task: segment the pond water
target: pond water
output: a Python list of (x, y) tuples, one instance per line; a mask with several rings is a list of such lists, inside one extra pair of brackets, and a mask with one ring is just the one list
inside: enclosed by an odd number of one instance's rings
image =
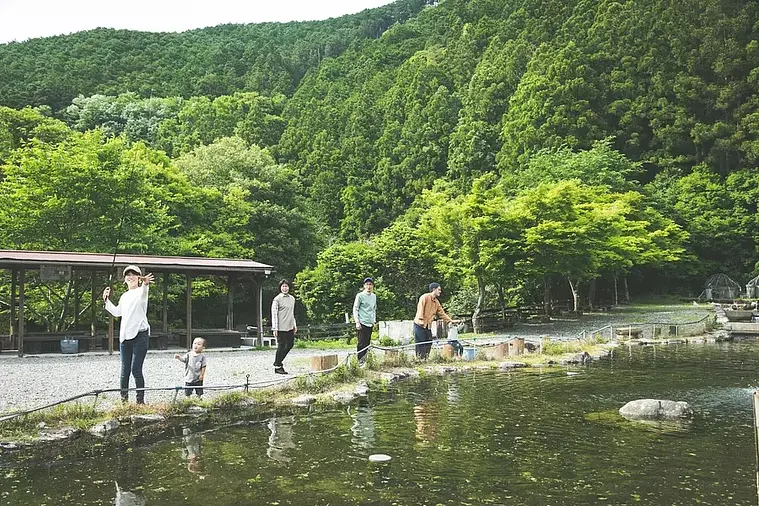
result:
[[(584, 368), (552, 368), (514, 372), (476, 371), (401, 383), (344, 408), (325, 412), (298, 411), (268, 419), (245, 419), (219, 428), (191, 425), (122, 445), (92, 440), (56, 455), (4, 456), (0, 462), (0, 504), (25, 505), (57, 504), (328, 505), (464, 505), (699, 504), (757, 504), (756, 473), (751, 393), (759, 383), (759, 346), (751, 342), (616, 349), (613, 357)], [(635, 398), (683, 399), (693, 406), (698, 416), (687, 426), (631, 426), (603, 416)], [(371, 463), (367, 457), (380, 453), (393, 457), (388, 463)]]

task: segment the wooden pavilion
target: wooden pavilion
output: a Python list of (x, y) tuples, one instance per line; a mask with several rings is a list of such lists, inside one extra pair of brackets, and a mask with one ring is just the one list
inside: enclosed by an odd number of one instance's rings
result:
[[(233, 303), (235, 282), (252, 282), (256, 295), (256, 338), (261, 345), (263, 325), (262, 287), (264, 280), (275, 270), (272, 266), (245, 259), (229, 259), (193, 257), (156, 256), (73, 252), (54, 252), (11, 250), (0, 250), (0, 269), (11, 270), (10, 311), (10, 331), (6, 338), (10, 339), (10, 348), (17, 348), (19, 356), (23, 355), (25, 338), (32, 339), (25, 330), (26, 295), (25, 290), (27, 270), (39, 270), (41, 279), (64, 280), (70, 278), (72, 271), (91, 271), (91, 285), (90, 330), (85, 339), (94, 340), (96, 336), (97, 311), (102, 311), (101, 295), (103, 287), (102, 282), (98, 283), (96, 273), (101, 272), (107, 276), (112, 274), (114, 280), (121, 280), (121, 269), (130, 264), (138, 265), (145, 273), (163, 274), (162, 315), (162, 327), (158, 332), (165, 336), (169, 335), (168, 320), (168, 283), (170, 274), (184, 275), (186, 279), (186, 332), (181, 332), (189, 349), (193, 336), (192, 313), (192, 296), (193, 278), (202, 275), (226, 276), (228, 287), (226, 329), (206, 329), (207, 332), (229, 335), (236, 332)], [(109, 314), (108, 350), (113, 352), (114, 321)], [(50, 339), (61, 339), (61, 335), (49, 334)], [(44, 340), (45, 336), (36, 335), (36, 339)]]

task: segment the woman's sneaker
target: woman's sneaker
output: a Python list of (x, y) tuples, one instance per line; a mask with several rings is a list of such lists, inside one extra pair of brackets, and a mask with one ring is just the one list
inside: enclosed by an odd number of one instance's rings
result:
[(283, 367), (274, 367), (276, 368), (274, 370), (275, 374), (280, 374), (284, 375), (288, 374)]

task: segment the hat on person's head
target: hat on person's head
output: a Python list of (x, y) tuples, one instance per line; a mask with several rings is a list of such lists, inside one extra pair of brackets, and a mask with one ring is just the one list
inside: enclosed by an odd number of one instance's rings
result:
[(440, 284), (439, 284), (435, 282), (429, 284), (429, 290), (430, 292), (438, 288), (440, 288)]
[(365, 277), (363, 281), (363, 284), (370, 283), (374, 284), (373, 278), (369, 277)]
[(126, 276), (129, 271), (133, 272), (139, 276), (143, 275), (142, 274), (141, 270), (138, 266), (134, 265), (128, 265), (128, 266), (124, 268), (123, 273), (124, 278)]

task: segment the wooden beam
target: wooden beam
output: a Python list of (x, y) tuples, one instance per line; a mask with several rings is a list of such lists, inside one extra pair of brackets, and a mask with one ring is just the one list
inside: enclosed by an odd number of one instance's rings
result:
[(18, 322), (18, 355), (19, 357), (23, 356), (23, 345), (25, 329), (25, 268), (21, 267), (19, 274), (19, 299)]

